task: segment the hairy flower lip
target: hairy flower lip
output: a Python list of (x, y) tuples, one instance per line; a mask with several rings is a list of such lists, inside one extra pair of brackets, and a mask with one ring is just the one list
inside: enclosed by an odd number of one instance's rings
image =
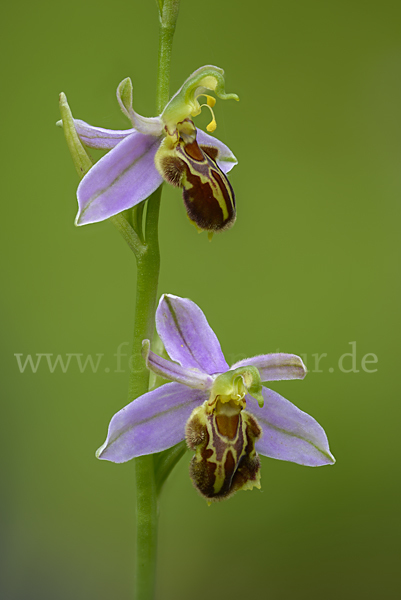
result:
[[(193, 377), (192, 383), (196, 385), (195, 378), (200, 377), (200, 385), (204, 386), (208, 376), (213, 384), (218, 375), (231, 370), (226, 362), (217, 338), (199, 307), (189, 299), (166, 294), (161, 297), (156, 313), (156, 325), (158, 333), (174, 365), (150, 353), (148, 344), (145, 340), (145, 354), (150, 368), (152, 361), (157, 363), (158, 374), (171, 375), (171, 369), (175, 370), (180, 378), (143, 395), (118, 412), (111, 420), (106, 441), (98, 452), (98, 458), (118, 463), (127, 461), (134, 457), (161, 451), (178, 443), (185, 438), (185, 425), (194, 410), (208, 400), (210, 390), (208, 382), (204, 388), (190, 387), (181, 382), (183, 377)], [(335, 460), (330, 451), (326, 435), (323, 429), (312, 417), (272, 390), (262, 386), (262, 392), (265, 403), (261, 409), (251, 395), (246, 395), (246, 410), (258, 420), (263, 433), (255, 447), (259, 454), (308, 466), (318, 466), (333, 464)], [(250, 365), (254, 359), (262, 372), (270, 374), (271, 380), (303, 378), (305, 368), (300, 358), (295, 355), (281, 353), (256, 356), (234, 364), (231, 369), (247, 361)], [(295, 356), (299, 361), (294, 372)]]

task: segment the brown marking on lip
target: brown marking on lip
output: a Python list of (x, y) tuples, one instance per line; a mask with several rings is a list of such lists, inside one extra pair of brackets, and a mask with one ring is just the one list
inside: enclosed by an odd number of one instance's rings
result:
[[(249, 483), (259, 486), (260, 475), (260, 461), (255, 448), (255, 443), (261, 434), (260, 426), (251, 414), (244, 410), (238, 415), (209, 415), (204, 423), (196, 412), (189, 420), (186, 429), (187, 444), (197, 452), (190, 463), (190, 473), (192, 481), (200, 493), (210, 501), (219, 501), (229, 497), (245, 486), (249, 487)], [(233, 435), (235, 422), (237, 424), (236, 431)]]
[[(235, 198), (233, 190), (231, 185), (228, 179), (224, 175), (224, 182), (222, 177), (223, 173), (219, 170), (218, 172), (215, 168), (212, 172), (212, 177), (215, 179), (219, 186), (225, 200), (225, 202), (230, 214), (230, 206), (231, 208), (231, 213), (233, 209), (232, 203), (235, 208)], [(228, 191), (227, 185), (231, 192), (231, 196)], [(232, 202), (231, 201), (232, 198)]]
[(219, 154), (219, 150), (217, 148), (203, 145), (200, 146), (200, 147), (203, 152), (209, 156), (212, 160), (216, 161), (217, 158)]
[(192, 142), (187, 144), (185, 144), (184, 149), (187, 155), (194, 160), (201, 162), (205, 160), (204, 154), (197, 144), (196, 139)]
[(217, 428), (220, 434), (229, 438), (230, 439), (234, 439), (236, 435), (238, 427), (239, 418), (239, 414), (230, 416), (222, 414), (218, 414), (220, 415), (216, 415), (216, 420)]
[[(185, 174), (185, 178), (188, 183), (183, 182), (183, 197), (189, 218), (197, 224), (202, 229), (210, 231), (217, 231), (226, 228), (235, 220), (235, 205), (234, 194), (231, 186), (227, 179), (219, 170), (216, 165), (210, 165), (209, 172), (211, 172), (210, 180), (203, 183), (200, 177), (187, 166)], [(228, 217), (224, 218), (223, 211), (215, 195), (220, 193), (227, 208)]]
[(205, 496), (210, 499), (214, 494), (214, 489), (216, 465), (213, 461), (206, 460), (210, 457), (210, 450), (208, 451), (203, 450), (202, 454), (202, 460), (198, 461), (195, 454), (190, 464), (190, 476), (198, 490)]
[(221, 490), (227, 493), (231, 486), (232, 479), (234, 475), (235, 471), (237, 467), (236, 459), (234, 457), (233, 453), (230, 449), (227, 453), (226, 458), (224, 465), (225, 478), (224, 483)]

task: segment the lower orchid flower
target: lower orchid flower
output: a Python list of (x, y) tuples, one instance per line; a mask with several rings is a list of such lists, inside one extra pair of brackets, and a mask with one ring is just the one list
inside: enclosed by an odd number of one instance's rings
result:
[[(146, 118), (136, 113), (132, 107), (133, 91), (131, 80), (127, 78), (120, 83), (117, 90), (117, 98), (123, 113), (130, 119), (133, 128), (125, 130), (110, 130), (90, 125), (81, 120), (74, 119), (74, 124), (79, 137), (86, 146), (110, 151), (93, 166), (81, 181), (77, 191), (79, 209), (76, 219), (77, 226), (101, 221), (135, 206), (150, 196), (164, 181), (183, 188), (183, 197), (189, 219), (200, 231), (206, 230), (211, 233), (229, 228), (234, 223), (236, 215), (234, 193), (226, 175), (238, 161), (227, 146), (215, 138), (197, 129), (191, 119), (200, 113), (203, 105), (212, 112), (212, 120), (207, 129), (212, 132), (217, 127), (213, 109), (216, 100), (208, 92), (213, 92), (221, 99), (239, 99), (235, 94), (226, 94), (224, 90), (224, 71), (215, 66), (204, 66), (193, 73), (168, 103), (159, 117)], [(206, 97), (206, 103), (201, 105), (198, 100), (200, 96)]]
[(115, 414), (110, 423), (106, 442), (97, 452), (98, 458), (120, 463), (139, 456), (163, 451), (186, 439), (188, 447), (195, 452), (191, 462), (190, 473), (194, 485), (209, 502), (227, 498), (237, 491), (260, 487), (260, 455), (310, 466), (333, 464), (335, 460), (330, 452), (325, 432), (316, 421), (277, 393), (262, 386), (262, 382), (305, 378), (306, 370), (301, 358), (295, 355), (280, 353), (257, 356), (242, 360), (229, 367), (225, 360), (218, 340), (200, 308), (190, 300), (171, 295), (163, 295), (156, 313), (156, 329), (172, 361), (164, 359), (150, 351), (147, 339), (143, 344), (145, 360), (148, 368), (155, 373), (171, 381), (143, 395)]

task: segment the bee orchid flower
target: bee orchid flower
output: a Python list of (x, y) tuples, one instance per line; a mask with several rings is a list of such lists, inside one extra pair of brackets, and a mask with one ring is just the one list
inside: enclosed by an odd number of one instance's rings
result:
[(310, 466), (320, 466), (334, 463), (325, 432), (314, 419), (277, 393), (263, 386), (261, 382), (305, 378), (306, 370), (301, 358), (295, 355), (280, 353), (257, 356), (239, 361), (229, 367), (224, 357), (218, 340), (200, 308), (191, 300), (165, 294), (161, 299), (156, 314), (156, 328), (171, 360), (167, 360), (150, 351), (149, 342), (145, 340), (143, 346), (147, 368), (171, 381), (143, 395), (115, 414), (110, 423), (106, 441), (97, 452), (98, 458), (120, 463), (142, 455), (157, 453), (173, 446), (185, 439), (189, 448), (195, 452), (190, 467), (190, 476), (196, 488), (210, 502), (227, 498), (237, 491), (260, 487), (260, 455)]
[[(220, 99), (239, 99), (235, 94), (226, 94), (224, 90), (224, 70), (214, 66), (204, 66), (193, 73), (167, 104), (160, 116), (148, 118), (137, 114), (132, 107), (133, 91), (131, 80), (127, 78), (120, 83), (117, 90), (117, 99), (123, 112), (131, 122), (132, 128), (124, 130), (111, 130), (93, 126), (79, 119), (74, 119), (75, 129), (82, 142), (90, 148), (104, 149), (110, 151), (92, 167), (82, 180), (77, 191), (79, 209), (76, 219), (77, 226), (101, 221), (135, 206), (147, 198), (165, 181), (183, 189), (183, 197), (188, 216), (198, 230), (205, 230), (211, 233), (229, 228), (234, 222), (236, 217), (234, 193), (226, 175), (238, 161), (227, 146), (212, 136), (196, 128), (192, 119), (200, 113), (203, 105), (211, 111), (212, 120), (206, 129), (212, 133), (217, 126), (212, 108), (217, 100), (209, 94), (213, 93)], [(199, 97), (205, 97), (205, 104), (200, 104)]]

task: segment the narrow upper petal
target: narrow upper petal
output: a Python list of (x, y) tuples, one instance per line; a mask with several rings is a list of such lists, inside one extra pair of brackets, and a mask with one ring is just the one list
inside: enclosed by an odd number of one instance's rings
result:
[(156, 328), (171, 359), (179, 363), (185, 368), (194, 368), (209, 374), (225, 372), (228, 368), (217, 337), (209, 325), (201, 309), (193, 301), (167, 294), (162, 296), (156, 314)]
[(163, 181), (154, 164), (154, 157), (160, 144), (160, 139), (135, 132), (124, 139), (112, 150), (98, 161), (82, 180), (77, 191), (79, 210), (76, 221), (77, 225), (81, 225), (104, 220), (145, 200)]
[(306, 376), (307, 371), (302, 359), (298, 356), (292, 354), (278, 353), (262, 355), (249, 358), (239, 361), (231, 366), (231, 370), (244, 366), (255, 366), (259, 371), (262, 382), (279, 380), (302, 379)]
[(202, 145), (216, 148), (220, 151), (216, 161), (219, 167), (224, 173), (228, 173), (238, 162), (235, 156), (228, 147), (222, 142), (216, 138), (206, 133), (199, 129), (197, 129), (197, 141), (199, 145)]
[(85, 145), (91, 148), (105, 149), (109, 150), (114, 148), (114, 147), (128, 136), (137, 133), (135, 129), (117, 130), (111, 130), (93, 126), (79, 119), (74, 119), (74, 124), (79, 137)]
[(144, 117), (135, 112), (132, 107), (133, 99), (133, 86), (130, 78), (129, 77), (121, 81), (117, 89), (117, 97), (120, 107), (125, 115), (129, 118), (137, 131), (155, 136), (160, 136), (163, 132), (164, 125), (160, 117)]
[(96, 453), (97, 458), (119, 463), (125, 462), (137, 456), (159, 452), (177, 444), (185, 438), (185, 425), (193, 410), (207, 399), (208, 394), (200, 390), (194, 390), (178, 383), (168, 383), (138, 398), (114, 415), (110, 423), (106, 441)]
[(196, 369), (192, 369), (185, 368), (174, 362), (165, 359), (150, 351), (150, 344), (149, 340), (144, 340), (142, 344), (143, 348), (142, 352), (148, 369), (160, 376), (175, 382), (181, 383), (191, 388), (206, 390), (211, 388), (214, 380), (208, 375)]
[(272, 390), (263, 387), (262, 391), (265, 403), (261, 409), (254, 399), (249, 396), (246, 397), (248, 411), (256, 417), (263, 432), (262, 438), (256, 444), (256, 450), (261, 454), (273, 458), (297, 463), (308, 466), (320, 466), (328, 464), (333, 464), (335, 460), (330, 451), (326, 434), (322, 428), (315, 419)]

